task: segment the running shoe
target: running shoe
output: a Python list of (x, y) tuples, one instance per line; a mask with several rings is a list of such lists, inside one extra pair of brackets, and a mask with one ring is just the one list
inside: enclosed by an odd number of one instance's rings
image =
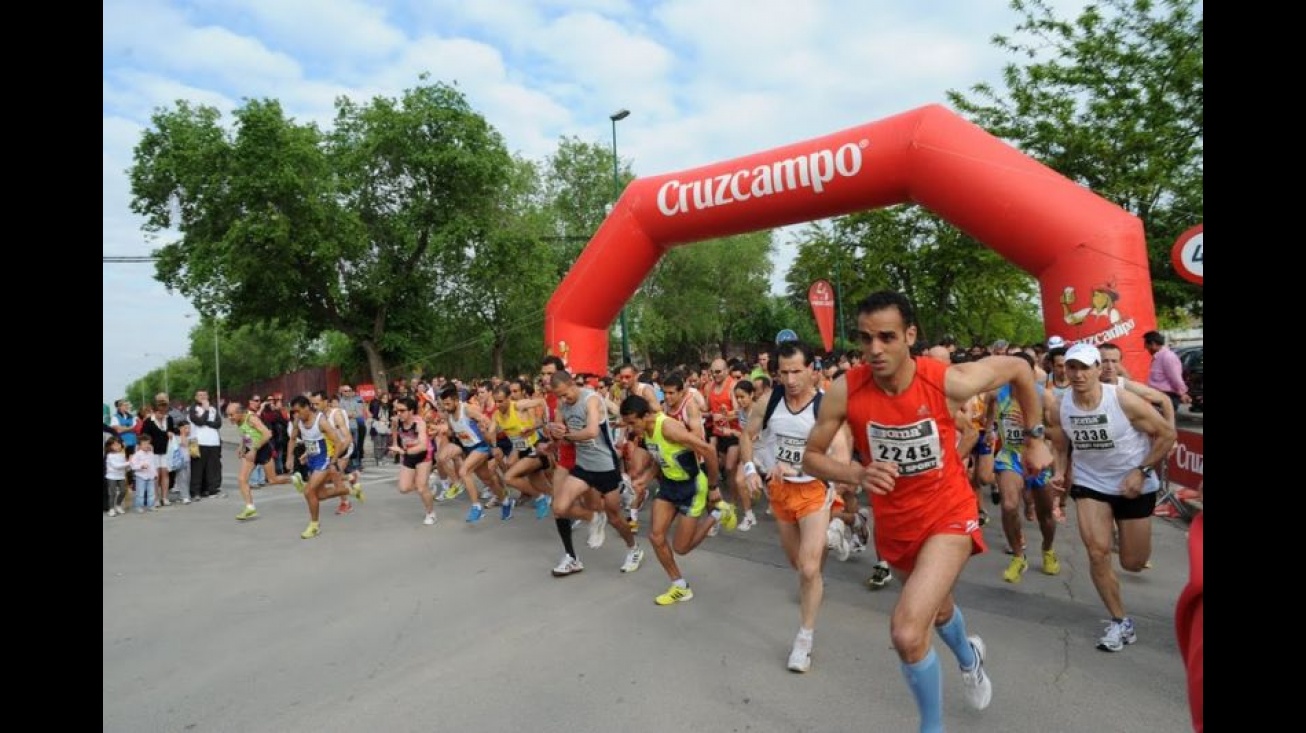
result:
[(316, 537), (320, 534), (320, 529), (318, 524), (314, 522), (309, 524), (307, 528), (300, 535), (302, 539), (308, 539)]
[(975, 710), (983, 710), (991, 703), (992, 689), (991, 682), (984, 668), (984, 660), (986, 649), (985, 644), (979, 636), (972, 635), (968, 637), (977, 660), (975, 668), (971, 670), (962, 670), (963, 695), (967, 703)]
[(363, 487), (360, 481), (355, 481), (351, 488), (351, 495), (360, 503), (365, 503), (365, 496)]
[(1001, 504), (1001, 497), (999, 489), (995, 483), (994, 485), (990, 485), (990, 495), (991, 503), (996, 506)]
[(235, 518), (242, 521), (255, 518), (259, 515), (254, 507), (246, 506)]
[(477, 523), (483, 517), (484, 511), (483, 507), (479, 504), (473, 504), (466, 518), (466, 522), (471, 523)]
[(637, 545), (628, 551), (624, 564), (620, 568), (622, 573), (630, 573), (638, 570), (644, 557), (644, 550)]
[(582, 572), (584, 568), (582, 563), (578, 559), (574, 558), (569, 554), (564, 554), (561, 561), (552, 571), (553, 577), (562, 577), (577, 573)]
[(1120, 621), (1107, 620), (1105, 634), (1098, 640), (1097, 648), (1104, 651), (1115, 652), (1121, 651), (1125, 645), (1132, 644), (1137, 641), (1135, 627), (1132, 618), (1127, 617)]
[(878, 561), (874, 567), (872, 575), (866, 582), (870, 590), (879, 590), (886, 586), (892, 579), (892, 573), (886, 561)]
[(590, 520), (589, 535), (587, 541), (588, 548), (595, 549), (600, 548), (603, 544), (605, 540), (605, 531), (607, 523), (606, 512), (595, 512), (593, 519)]
[(665, 593), (655, 597), (655, 603), (662, 606), (671, 605), (680, 602), (685, 602), (691, 600), (694, 596), (692, 590), (687, 586), (683, 588), (674, 584)]
[(552, 501), (551, 496), (545, 494), (537, 497), (534, 503), (535, 507), (535, 513), (537, 520), (545, 519), (551, 512), (551, 505)]
[(744, 517), (740, 520), (736, 529), (740, 532), (746, 532), (758, 524), (753, 511), (751, 510), (745, 512)]
[(508, 520), (512, 518), (513, 510), (515, 506), (515, 501), (513, 498), (509, 498), (503, 502), (500, 508), (501, 520)]
[(436, 524), (437, 519), (435, 513), (431, 512), (426, 515), (422, 523), (426, 526), (430, 526)]
[(486, 508), (493, 508), (500, 507), (503, 503), (498, 497), (492, 494), (487, 499), (483, 493), (482, 497), (485, 502)]
[(980, 509), (978, 514), (978, 518), (979, 524), (982, 527), (986, 526), (990, 522), (990, 518), (986, 510)]
[(829, 550), (834, 551), (840, 561), (846, 561), (851, 553), (851, 544), (845, 524), (842, 519), (836, 517), (830, 521), (827, 530), (827, 546)]
[(1043, 558), (1042, 573), (1055, 576), (1059, 574), (1061, 570), (1059, 559), (1054, 549), (1052, 550), (1047, 550), (1043, 552)]
[(1029, 566), (1026, 558), (1022, 555), (1016, 555), (1012, 559), (1007, 568), (1003, 574), (1003, 580), (1009, 583), (1016, 584), (1021, 582), (1023, 574), (1027, 571)]
[(464, 487), (459, 483), (452, 483), (444, 492), (442, 497), (446, 500), (451, 500), (456, 498), (464, 492)]
[(354, 509), (352, 503), (346, 502), (340, 502), (335, 511), (335, 515), (345, 515), (351, 513)]
[[(292, 482), (296, 491), (302, 494), (305, 490), (305, 483), (303, 478), (300, 473), (296, 472), (292, 474)], [(183, 503), (189, 503), (189, 498)]]
[(811, 662), (812, 638), (804, 640), (800, 635), (795, 640), (789, 656), (787, 667), (790, 671), (801, 673), (805, 673), (809, 671), (811, 667)]
[(718, 523), (726, 532), (733, 532), (736, 528), (738, 524), (738, 514), (733, 504), (723, 501), (717, 503), (716, 507), (721, 513)]

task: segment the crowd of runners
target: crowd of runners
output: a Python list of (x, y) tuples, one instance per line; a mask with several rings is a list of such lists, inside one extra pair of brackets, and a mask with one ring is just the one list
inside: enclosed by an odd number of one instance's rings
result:
[[(661, 373), (624, 364), (609, 374), (572, 374), (559, 356), (544, 357), (538, 374), (471, 382), (411, 380), (363, 405), (347, 386), (334, 397), (323, 392), (227, 405), (224, 416), (203, 399), (161, 442), (188, 447), (197, 461), (202, 446), (188, 437), (229, 420), (240, 430), (240, 522), (258, 517), (252, 483), (292, 484), (304, 497), (310, 518), (302, 539), (321, 535), (321, 505), (336, 500), (336, 514), (347, 514), (366, 499), (358, 476), (365, 460), (398, 464), (397, 491), (418, 494), (422, 524), (437, 525), (437, 503), (478, 524), (493, 512), (503, 522), (526, 510), (555, 526), (562, 553), (551, 574), (563, 578), (586, 569), (572, 532), (584, 531), (587, 549), (598, 550), (614, 531), (626, 548), (620, 572), (639, 571), (650, 547), (670, 584), (653, 602), (666, 607), (695, 598), (687, 555), (719, 532), (748, 532), (759, 524), (759, 511), (773, 520), (799, 589), (799, 625), (787, 664), (795, 673), (810, 670), (826, 560), (873, 553), (870, 589), (902, 584), (889, 626), (924, 731), (942, 730), (942, 666), (931, 639), (935, 633), (956, 659), (966, 702), (982, 710), (992, 698), (983, 638), (969, 630), (952, 591), (970, 556), (987, 549), (980, 527), (990, 520), (986, 504), (998, 511), (1011, 560), (1001, 580), (1019, 584), (1029, 568), (1023, 520), (1035, 522), (1040, 532), (1039, 570), (1050, 576), (1061, 572), (1053, 541), (1071, 500), (1094, 583), (1110, 618), (1096, 646), (1113, 653), (1138, 640), (1114, 567), (1137, 573), (1148, 565), (1157, 476), (1175, 440), (1173, 398), (1122, 374), (1119, 345), (1049, 343), (1019, 349), (1002, 342), (963, 351), (948, 337), (926, 346), (910, 302), (897, 292), (871, 294), (858, 307), (855, 351), (818, 356), (803, 342), (784, 342), (752, 364), (722, 358)], [(108, 442), (107, 475), (111, 479), (136, 469), (138, 509), (160, 502), (139, 476), (167, 477), (178, 459), (167, 451), (146, 459), (151, 436), (141, 431), (132, 452), (116, 436)], [(109, 515), (121, 510), (116, 493)]]

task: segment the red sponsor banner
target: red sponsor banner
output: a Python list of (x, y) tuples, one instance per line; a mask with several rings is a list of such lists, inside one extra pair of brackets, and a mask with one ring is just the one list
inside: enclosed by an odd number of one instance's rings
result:
[(370, 384), (358, 384), (356, 388), (357, 394), (365, 401), (370, 401), (376, 398), (376, 390), (374, 385)]
[(834, 292), (830, 283), (825, 280), (819, 280), (812, 283), (809, 289), (808, 297), (822, 340), (825, 351), (829, 352), (833, 350), (834, 340)]
[(1179, 429), (1177, 433), (1176, 444), (1168, 459), (1168, 476), (1170, 481), (1184, 487), (1196, 490), (1203, 477), (1203, 433)]

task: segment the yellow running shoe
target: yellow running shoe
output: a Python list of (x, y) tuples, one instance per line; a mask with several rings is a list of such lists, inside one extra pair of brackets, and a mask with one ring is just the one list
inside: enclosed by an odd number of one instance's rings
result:
[(297, 471), (292, 474), (292, 482), (297, 492), (303, 494), (305, 490), (305, 483), (303, 478)]
[(1021, 582), (1023, 574), (1028, 570), (1028, 563), (1023, 555), (1016, 555), (1012, 559), (1008, 567), (1003, 574), (1004, 581), (1014, 584)]
[(1042, 573), (1054, 576), (1059, 574), (1061, 569), (1058, 557), (1055, 551), (1050, 549), (1043, 552), (1043, 560)]
[(365, 498), (363, 488), (361, 482), (357, 481), (351, 486), (351, 496), (358, 500), (359, 503), (365, 503)]
[(722, 528), (728, 532), (734, 531), (738, 523), (738, 515), (733, 505), (723, 501), (719, 501), (715, 507), (722, 513), (719, 522)]
[(309, 539), (318, 536), (320, 533), (320, 529), (317, 522), (311, 522), (301, 535), (301, 539)]
[(253, 507), (247, 506), (236, 517), (237, 520), (246, 520), (258, 517), (257, 510)]
[(655, 604), (663, 606), (670, 605), (691, 600), (693, 597), (693, 591), (687, 586), (683, 588), (674, 584), (665, 593), (655, 598)]
[(465, 488), (459, 483), (452, 483), (442, 496), (446, 500), (450, 500), (455, 498), (462, 494)]

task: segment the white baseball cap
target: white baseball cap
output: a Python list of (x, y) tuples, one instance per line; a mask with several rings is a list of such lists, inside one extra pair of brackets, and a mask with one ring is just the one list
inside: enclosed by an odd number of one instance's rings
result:
[(1065, 356), (1066, 362), (1075, 361), (1087, 366), (1095, 366), (1100, 364), (1100, 353), (1098, 349), (1090, 344), (1082, 343), (1077, 343), (1068, 350)]
[(1061, 348), (1066, 346), (1066, 342), (1064, 338), (1058, 335), (1054, 335), (1049, 338), (1047, 342), (1047, 349)]

